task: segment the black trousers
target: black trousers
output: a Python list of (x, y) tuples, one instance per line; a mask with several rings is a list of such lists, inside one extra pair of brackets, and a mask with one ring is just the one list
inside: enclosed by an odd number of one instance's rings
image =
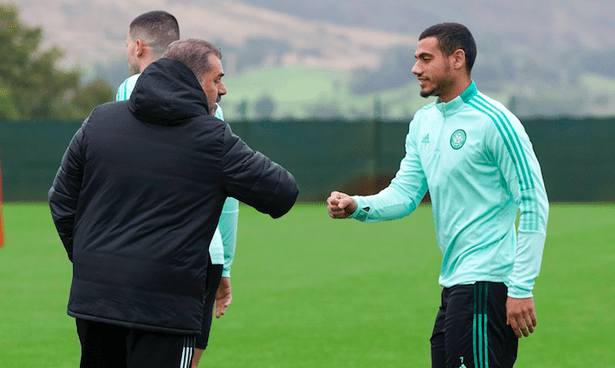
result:
[(194, 349), (195, 336), (187, 335), (177, 335), (133, 329), (92, 321), (76, 319), (77, 330), (81, 345), (81, 368), (190, 368)]
[(432, 360), (432, 368), (509, 368), (513, 366), (516, 359), (518, 347), (518, 340), (510, 326), (506, 325), (506, 311), (507, 287), (502, 283), (478, 282), (473, 285), (461, 285), (443, 289), (441, 305), (437, 315), (431, 340)]

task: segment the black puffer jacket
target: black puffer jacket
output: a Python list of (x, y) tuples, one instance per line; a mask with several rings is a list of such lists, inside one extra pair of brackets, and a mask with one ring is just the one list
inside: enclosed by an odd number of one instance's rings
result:
[(73, 277), (67, 313), (74, 317), (135, 328), (184, 334), (200, 334), (206, 272), (207, 253), (225, 198), (230, 195), (276, 218), (288, 212), (296, 200), (298, 188), (291, 174), (261, 154), (253, 151), (229, 129), (228, 124), (208, 115), (206, 97), (192, 71), (179, 62), (162, 59), (148, 66), (140, 77), (129, 101), (108, 103), (95, 108), (71, 141), (49, 194), (52, 217), (73, 265)]

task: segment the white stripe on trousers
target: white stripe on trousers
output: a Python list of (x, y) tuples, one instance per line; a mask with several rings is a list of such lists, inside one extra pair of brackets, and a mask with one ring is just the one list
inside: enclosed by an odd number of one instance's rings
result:
[(195, 346), (196, 336), (186, 336), (184, 339), (184, 345), (181, 359), (180, 363), (179, 368), (190, 368), (191, 366)]

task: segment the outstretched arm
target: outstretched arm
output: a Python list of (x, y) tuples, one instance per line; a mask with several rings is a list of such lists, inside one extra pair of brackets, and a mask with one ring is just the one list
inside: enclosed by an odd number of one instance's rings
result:
[(361, 221), (370, 222), (383, 221), (397, 219), (407, 216), (413, 212), (427, 191), (427, 184), (416, 145), (416, 134), (413, 130), (413, 124), (411, 124), (409, 133), (406, 137), (406, 153), (400, 164), (400, 168), (388, 187), (384, 189), (377, 194), (368, 196), (351, 196), (334, 190), (327, 200), (329, 216), (335, 219), (341, 219), (351, 217)]
[(294, 204), (299, 193), (299, 189), (293, 176), (286, 170), (262, 154), (251, 149), (226, 126), (224, 137), (222, 157), (222, 169), (224, 173), (227, 196), (235, 198), (263, 213), (269, 214), (273, 218), (279, 218), (288, 212)]

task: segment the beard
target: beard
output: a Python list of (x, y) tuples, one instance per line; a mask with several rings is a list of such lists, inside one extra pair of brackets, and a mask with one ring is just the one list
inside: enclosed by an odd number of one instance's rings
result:
[(214, 116), (215, 116), (216, 112), (216, 111), (218, 107), (217, 103), (214, 102), (212, 106), (208, 101), (209, 113), (209, 115)]
[(442, 74), (429, 79), (430, 83), (432, 84), (432, 88), (430, 90), (426, 90), (420, 89), (420, 97), (426, 98), (432, 96), (440, 96), (443, 91), (454, 84), (454, 80), (450, 75), (450, 66), (446, 65)]
[(424, 98), (428, 98), (429, 97), (435, 92), (434, 90), (426, 91), (421, 90), (420, 92), (420, 96)]
[(138, 65), (133, 64), (129, 62), (129, 72), (131, 76), (140, 73), (140, 69)]

